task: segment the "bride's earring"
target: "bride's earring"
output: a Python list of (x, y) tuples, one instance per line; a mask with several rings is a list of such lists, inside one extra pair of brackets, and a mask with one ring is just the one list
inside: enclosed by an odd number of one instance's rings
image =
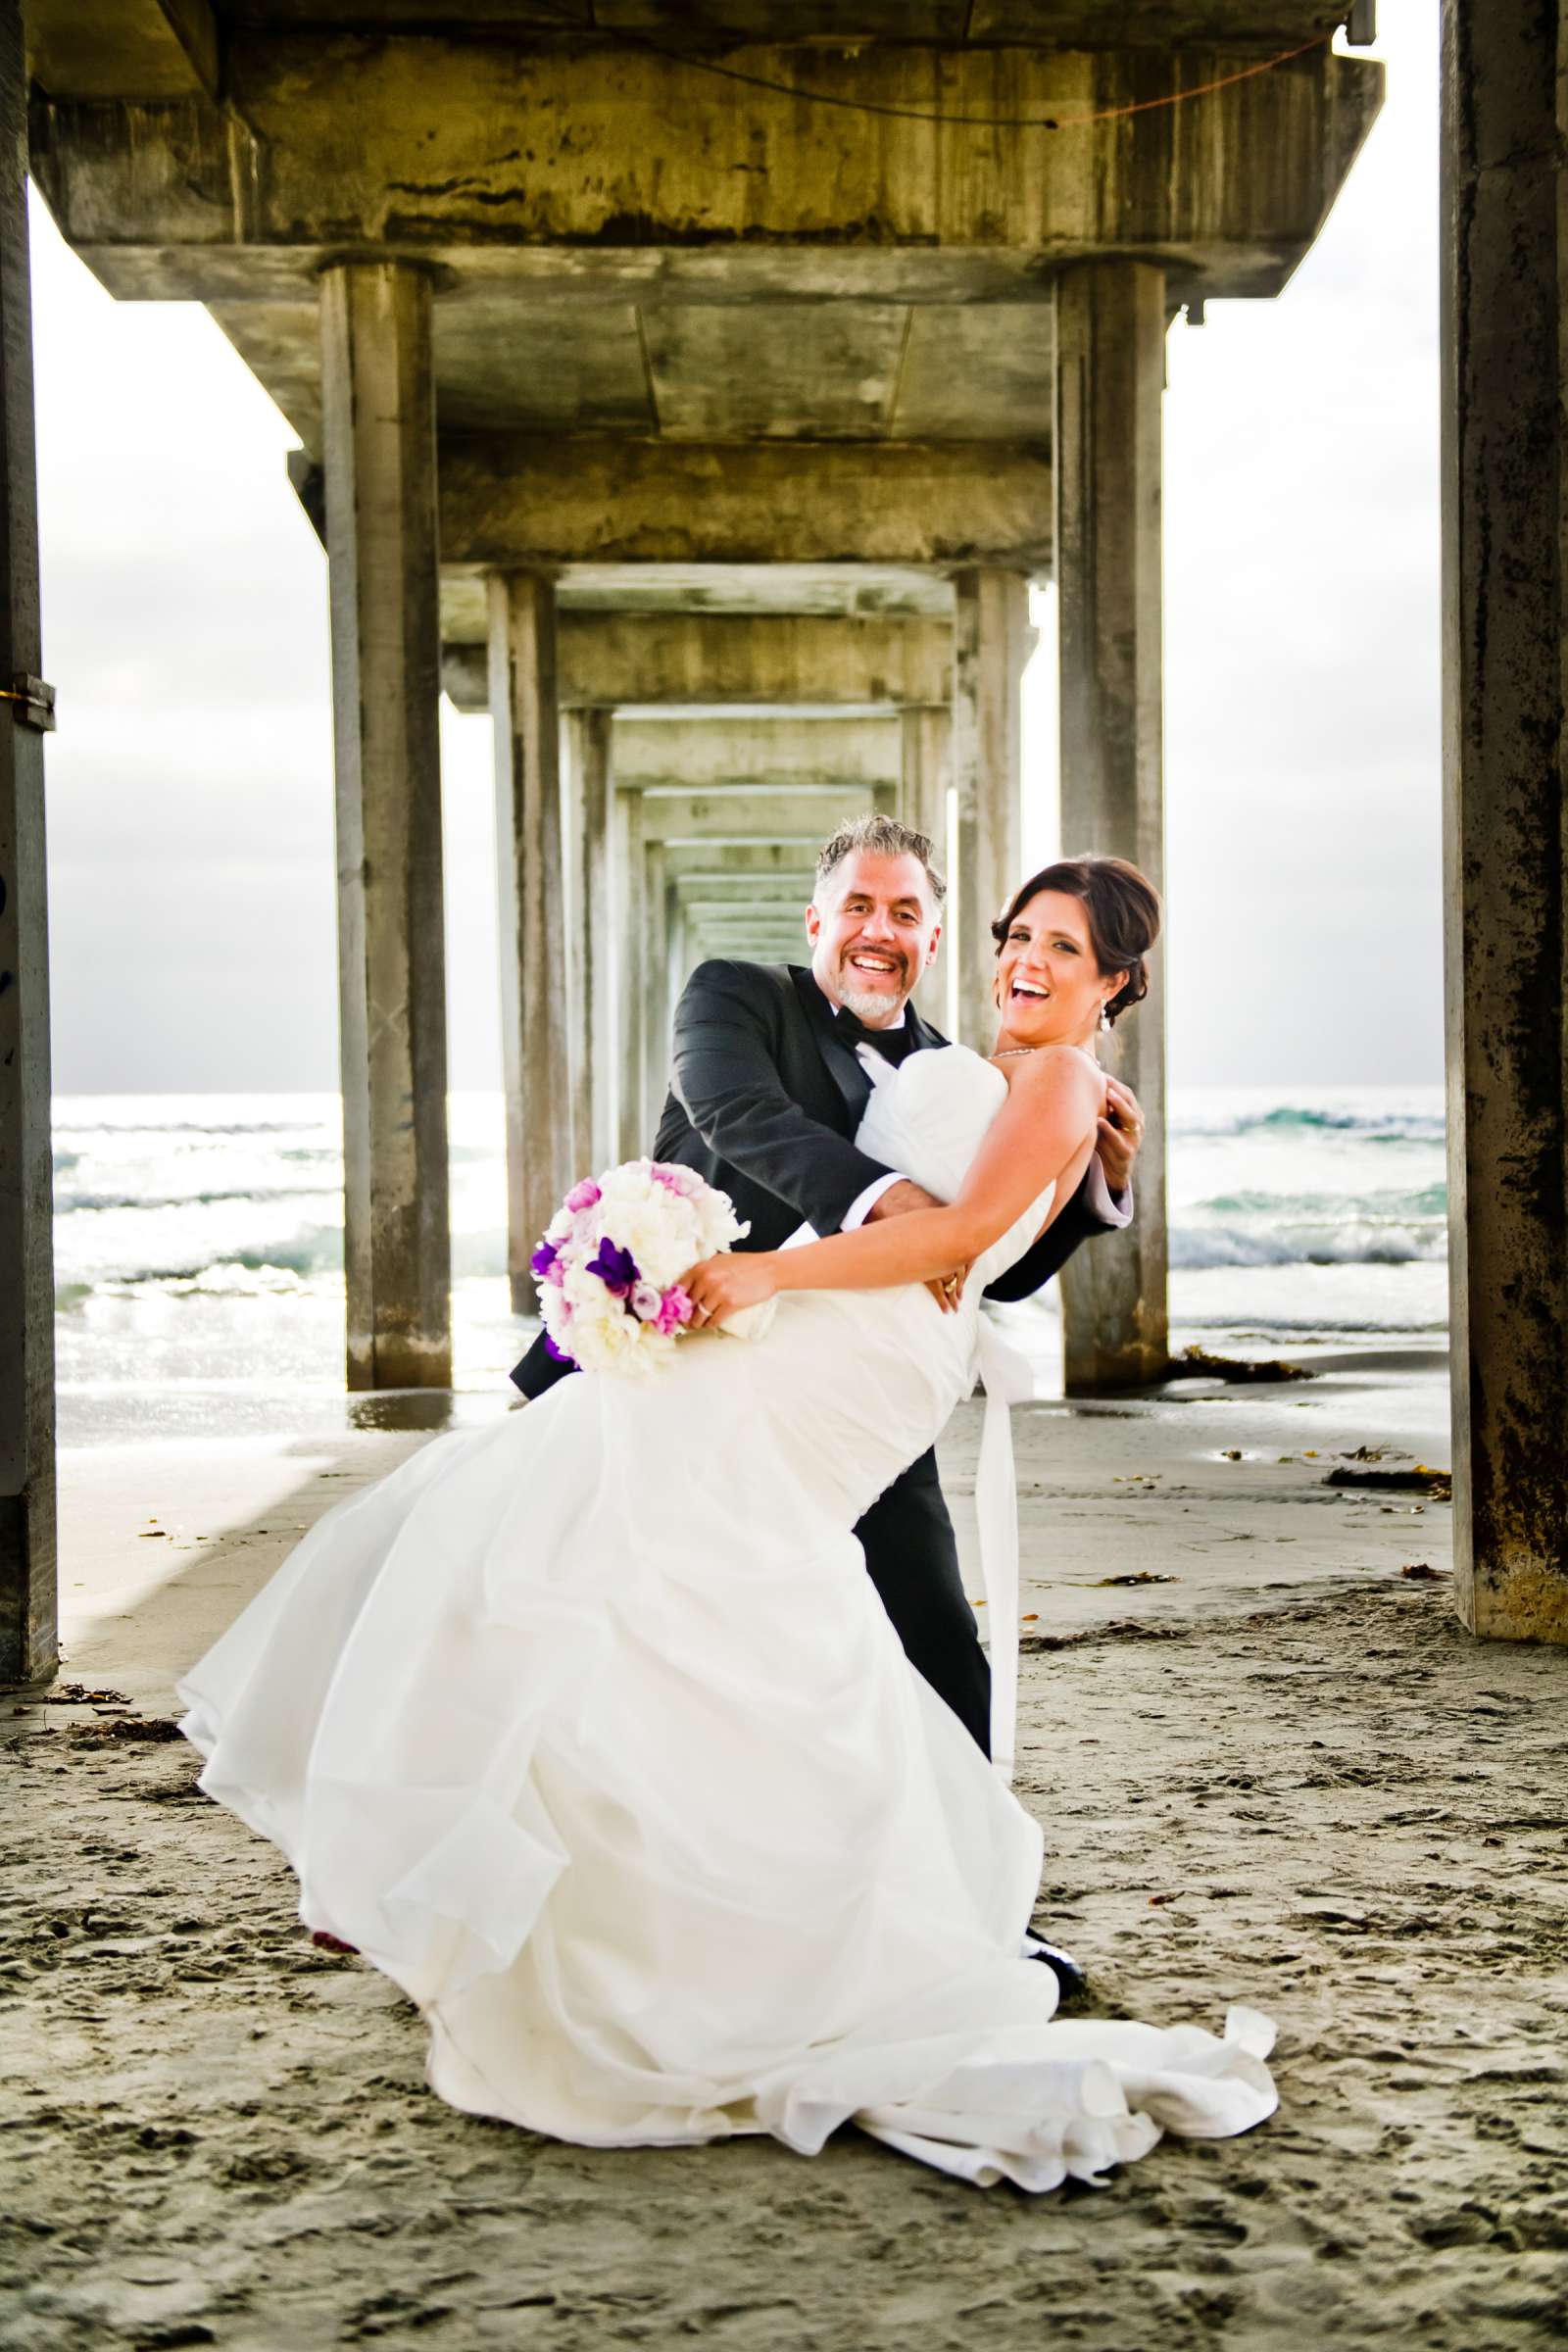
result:
[(1109, 1009), (1109, 999), (1102, 1001), (1100, 1026), (1102, 1031), (1109, 1032), (1112, 1026)]

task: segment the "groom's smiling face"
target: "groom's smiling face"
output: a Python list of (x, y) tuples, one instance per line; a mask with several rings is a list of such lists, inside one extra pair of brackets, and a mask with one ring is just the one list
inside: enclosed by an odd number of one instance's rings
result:
[(936, 952), (941, 928), (925, 869), (918, 858), (855, 851), (846, 856), (821, 884), (806, 917), (813, 977), (831, 1003), (848, 1009), (869, 1027), (885, 1026), (898, 1018), (907, 998)]

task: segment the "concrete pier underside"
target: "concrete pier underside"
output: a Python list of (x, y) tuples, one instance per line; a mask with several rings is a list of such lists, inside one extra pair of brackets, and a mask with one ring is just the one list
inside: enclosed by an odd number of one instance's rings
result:
[[(1023, 820), (1017, 683), (1029, 646), (1026, 583), (1054, 576), (1058, 510), (1100, 493), (1085, 446), (1058, 447), (1095, 410), (1056, 401), (1058, 286), (1110, 262), (1155, 289), (1149, 318), (1104, 307), (1099, 347), (1107, 372), (1143, 368), (1182, 303), (1277, 294), (1312, 241), (1379, 108), (1382, 68), (1329, 46), (1345, 9), (1319, 0), (1151, 0), (1113, 13), (1065, 0), (1012, 6), (723, 0), (699, 12), (638, 0), (553, 7), (522, 0), (29, 0), (32, 172), (69, 241), (119, 298), (203, 301), (300, 435), (292, 474), (320, 522), (323, 287), (376, 266), (425, 289), (444, 684), (463, 708), (491, 707), (499, 728), (514, 1289), (550, 1184), (592, 1144), (647, 1147), (673, 995), (695, 957), (795, 954), (813, 836), (870, 804), (926, 823), (952, 875), (955, 939), (921, 1000), (973, 1043), (987, 1043), (990, 916), (1014, 871)], [(1151, 1109), (1140, 1270), (1073, 1296), (1072, 1379), (1084, 1391), (1121, 1384), (1158, 1352), (1164, 1306), (1158, 1024), (1138, 1065)], [(349, 1190), (350, 1330), (390, 1319), (437, 1362), (449, 1317), (439, 1251), (402, 1253), (404, 1297), (361, 1298), (373, 1182)], [(1146, 856), (1159, 810), (1106, 779), (1069, 790), (1072, 824), (1098, 847)], [(1104, 676), (1124, 650), (1096, 644), (1104, 570), (1062, 573), (1063, 630)], [(1157, 626), (1117, 687), (1158, 714)], [(397, 953), (432, 986), (440, 942), (404, 940)], [(424, 901), (407, 875), (386, 906), (413, 925)], [(640, 764), (657, 722), (668, 744), (657, 781)], [(856, 753), (824, 736), (828, 715), (864, 733)], [(556, 759), (555, 723), (566, 711), (576, 754)], [(613, 1063), (596, 1098), (588, 1063)]]

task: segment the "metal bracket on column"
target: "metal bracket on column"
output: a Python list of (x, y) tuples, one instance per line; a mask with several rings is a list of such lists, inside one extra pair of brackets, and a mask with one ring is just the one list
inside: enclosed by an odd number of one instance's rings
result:
[(43, 680), (25, 673), (16, 673), (11, 689), (0, 689), (0, 699), (13, 704), (13, 716), (17, 722), (40, 732), (54, 731), (56, 724), (56, 689)]
[(1372, 46), (1377, 39), (1376, 19), (1376, 0), (1354, 0), (1345, 21), (1346, 43), (1351, 46)]

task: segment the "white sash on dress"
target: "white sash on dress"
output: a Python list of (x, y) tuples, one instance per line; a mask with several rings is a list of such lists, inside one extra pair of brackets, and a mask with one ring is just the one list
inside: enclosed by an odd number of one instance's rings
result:
[(1005, 1783), (1011, 1784), (1015, 1759), (1019, 1642), (1019, 1551), (1015, 1470), (1010, 1418), (1011, 1404), (1031, 1400), (1034, 1391), (1032, 1367), (1004, 1339), (980, 1306), (976, 1339), (976, 1370), (984, 1382), (986, 1399), (975, 1490), (981, 1570), (988, 1619), (991, 1689), (990, 1738), (993, 1768)]

